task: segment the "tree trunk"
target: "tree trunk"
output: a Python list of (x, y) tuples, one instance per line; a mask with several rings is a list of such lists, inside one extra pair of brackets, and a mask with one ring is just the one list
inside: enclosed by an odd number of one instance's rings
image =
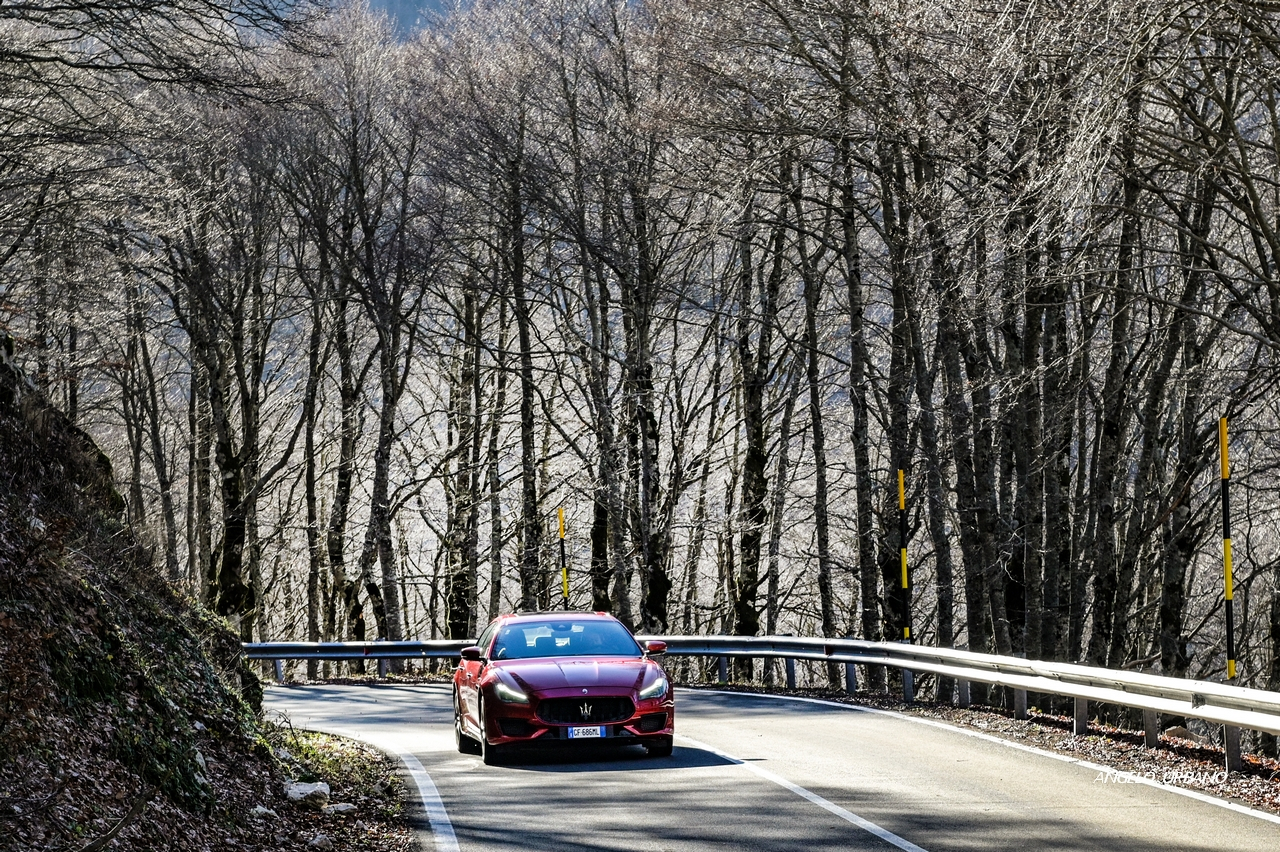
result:
[(507, 239), (505, 262), (507, 276), (510, 282), (517, 328), (520, 387), (521, 511), (519, 534), (521, 549), (519, 567), (521, 611), (536, 611), (538, 607), (542, 523), (538, 490), (538, 462), (534, 418), (536, 387), (533, 371), (532, 338), (532, 320), (526, 286), (524, 231), (525, 219), (523, 188), (523, 127), (516, 150), (507, 165), (506, 186), (506, 219), (504, 223)]
[(446, 609), (447, 637), (455, 639), (475, 637), (477, 588), (480, 427), (479, 359), (480, 349), (477, 307), (474, 284), (469, 281), (464, 284), (460, 370), (451, 389), (452, 403), (449, 416), (454, 425), (453, 432), (457, 437), (457, 444), (452, 453), (456, 461), (452, 494), (453, 503), (447, 539), (451, 569), (447, 582)]
[(188, 415), (190, 440), (189, 453), (190, 476), (192, 484), (194, 513), (189, 511), (188, 540), (191, 544), (188, 573), (202, 603), (212, 609), (214, 590), (212, 540), (213, 527), (212, 504), (210, 415), (207, 408), (208, 380), (205, 368), (198, 361), (193, 365)]
[[(742, 465), (738, 565), (733, 604), (735, 635), (754, 636), (759, 633), (759, 613), (757, 605), (761, 548), (767, 515), (768, 484), (766, 474), (768, 460), (766, 435), (765, 390), (772, 372), (772, 340), (776, 318), (777, 299), (783, 277), (784, 239), (787, 222), (785, 201), (780, 204), (770, 241), (772, 260), (767, 277), (757, 300), (754, 286), (757, 273), (753, 256), (755, 234), (754, 187), (749, 183), (745, 189), (744, 207), (738, 235), (739, 274), (737, 345), (742, 384), (743, 431), (745, 439), (745, 454)], [(792, 180), (790, 161), (784, 156), (779, 175), (785, 183)]]
[(1059, 660), (1064, 659), (1065, 616), (1063, 576), (1070, 573), (1071, 518), (1068, 491), (1071, 475), (1070, 449), (1072, 426), (1067, 314), (1067, 292), (1061, 260), (1060, 222), (1055, 219), (1048, 250), (1045, 295), (1045, 335), (1044, 342), (1045, 374), (1043, 383), (1044, 451), (1044, 519), (1043, 596), (1040, 646), (1042, 659)]
[(329, 568), (331, 599), (327, 602), (324, 623), (324, 635), (326, 642), (341, 639), (341, 623), (345, 621), (348, 639), (358, 618), (362, 617), (359, 609), (358, 588), (346, 575), (346, 539), (352, 491), (356, 472), (356, 453), (361, 421), (359, 405), (365, 371), (357, 373), (350, 333), (346, 291), (345, 287), (334, 295), (334, 348), (339, 370), (338, 383), (340, 411), (340, 424), (333, 496), (325, 536), (326, 554)]
[[(938, 358), (931, 368), (926, 353), (919, 305), (914, 293), (908, 291), (905, 305), (911, 343), (911, 358), (920, 408), (921, 451), (924, 457), (926, 516), (934, 554), (937, 603), (937, 645), (948, 649), (954, 645), (954, 572), (951, 547), (946, 528), (947, 501), (942, 444), (938, 428), (934, 392), (937, 378)], [(941, 232), (931, 212), (924, 213), (926, 235), (930, 243), (930, 274), (935, 292), (951, 291), (953, 276), (947, 247), (941, 238)], [(937, 700), (949, 701), (952, 693), (952, 678), (938, 677)], [(925, 175), (926, 184), (933, 185), (936, 180), (931, 161)]]
[[(882, 637), (878, 566), (876, 560), (873, 498), (874, 486), (870, 462), (869, 399), (872, 389), (867, 376), (870, 363), (865, 330), (865, 310), (851, 161), (846, 154), (845, 179), (842, 183), (842, 213), (845, 270), (849, 304), (850, 330), (850, 396), (852, 412), (852, 441), (853, 445), (857, 542), (857, 572), (859, 583), (860, 619), (862, 638), (868, 641), (879, 641)], [(874, 691), (884, 689), (883, 667), (869, 666), (867, 670), (868, 688)], [(842, 140), (841, 151), (852, 143)]]
[[(822, 297), (822, 277), (816, 273), (805, 236), (803, 208), (801, 199), (802, 179), (798, 173), (791, 182), (791, 197), (797, 230), (795, 238), (804, 292), (805, 332), (804, 338), (806, 379), (809, 399), (810, 427), (814, 460), (814, 524), (818, 565), (817, 580), (822, 631), (825, 637), (837, 637), (840, 632), (837, 622), (832, 576), (825, 426), (823, 417), (824, 403), (820, 378), (821, 370), (817, 317)], [(841, 687), (842, 679), (838, 664), (827, 662), (826, 671), (829, 686), (834, 689)], [(784, 163), (786, 174), (790, 172), (790, 163)], [(785, 217), (780, 215), (779, 222), (785, 225)], [(781, 481), (776, 487), (783, 488)], [(787, 439), (784, 429), (783, 441)]]
[[(321, 339), (324, 310), (320, 301), (313, 298), (311, 308), (311, 327), (308, 339), (308, 364), (307, 383), (304, 394), (304, 482), (306, 510), (306, 529), (308, 557), (306, 616), (306, 634), (308, 642), (319, 642), (321, 638), (321, 580), (323, 568), (323, 551), (320, 532), (316, 438), (318, 392), (321, 380)], [(307, 660), (307, 678), (314, 681), (319, 675), (319, 660)]]
[(884, 609), (884, 635), (889, 640), (901, 640), (908, 625), (908, 603), (901, 582), (901, 550), (908, 546), (900, 537), (900, 525), (888, 520), (898, 516), (898, 471), (909, 472), (910, 421), (908, 409), (911, 379), (910, 325), (907, 311), (908, 289), (913, 286), (907, 243), (913, 211), (907, 196), (905, 169), (902, 152), (886, 143), (880, 145), (877, 177), (884, 218), (884, 231), (888, 260), (892, 306), (889, 375), (887, 394), (889, 463), (886, 479), (878, 489), (883, 498), (882, 533), (879, 539), (879, 563), (885, 598), (889, 605)]
[[(787, 492), (791, 474), (790, 465), (790, 449), (794, 412), (800, 391), (799, 371), (793, 366), (788, 369), (784, 406), (778, 437), (778, 451), (772, 503), (770, 511), (770, 532), (767, 552), (766, 635), (775, 635), (777, 631), (780, 605), (779, 594), (781, 544), (783, 534)], [(705, 475), (700, 504), (705, 515)], [(770, 668), (765, 674), (772, 674)]]
[[(1143, 104), (1142, 87), (1135, 82), (1128, 96), (1127, 109), (1130, 127), (1119, 142), (1123, 182), (1122, 224), (1115, 273), (1115, 295), (1112, 303), (1110, 353), (1103, 391), (1104, 404), (1093, 493), (1097, 508), (1097, 523), (1094, 535), (1096, 546), (1094, 561), (1094, 614), (1087, 654), (1087, 663), (1105, 666), (1110, 645), (1119, 583), (1117, 527), (1117, 503), (1124, 479), (1121, 463), (1129, 417), (1129, 331), (1131, 320), (1131, 280), (1138, 260), (1141, 213), (1137, 207), (1143, 177), (1137, 170), (1135, 131)], [(1140, 75), (1144, 63), (1138, 62)]]
[(491, 620), (502, 613), (502, 593), (503, 568), (502, 553), (504, 529), (501, 501), (500, 445), (499, 440), (506, 407), (507, 369), (507, 352), (509, 328), (506, 297), (499, 294), (499, 332), (495, 368), (495, 386), (486, 453), (487, 491), (489, 496), (490, 528), (489, 546), (490, 582), (488, 615)]

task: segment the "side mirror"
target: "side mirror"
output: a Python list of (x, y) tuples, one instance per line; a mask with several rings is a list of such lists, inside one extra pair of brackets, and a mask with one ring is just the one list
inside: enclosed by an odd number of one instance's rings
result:
[(478, 646), (469, 646), (461, 649), (460, 654), (462, 659), (466, 661), (480, 661), (482, 652)]
[(659, 640), (650, 640), (645, 643), (646, 653), (651, 656), (661, 655), (667, 653), (667, 642)]

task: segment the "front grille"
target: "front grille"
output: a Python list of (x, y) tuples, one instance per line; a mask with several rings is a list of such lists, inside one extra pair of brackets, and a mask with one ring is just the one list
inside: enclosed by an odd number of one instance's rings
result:
[(540, 702), (537, 709), (537, 716), (547, 723), (569, 725), (605, 724), (623, 721), (630, 718), (634, 711), (634, 705), (629, 698), (622, 696), (585, 696), (580, 698), (568, 698), (546, 699)]
[(666, 712), (656, 714), (648, 714), (641, 717), (639, 725), (639, 730), (643, 733), (653, 733), (661, 730), (666, 726), (667, 716)]

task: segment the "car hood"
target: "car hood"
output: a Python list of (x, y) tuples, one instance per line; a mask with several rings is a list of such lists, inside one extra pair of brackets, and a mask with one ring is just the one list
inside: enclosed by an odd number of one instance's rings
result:
[(639, 688), (645, 669), (652, 663), (643, 659), (585, 659), (564, 657), (503, 661), (494, 665), (517, 680), (524, 688), (538, 691), (580, 687)]

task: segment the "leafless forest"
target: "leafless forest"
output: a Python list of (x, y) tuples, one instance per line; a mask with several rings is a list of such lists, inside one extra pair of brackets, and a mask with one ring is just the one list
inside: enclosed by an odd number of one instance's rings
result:
[(1017, 0), (999, 5), (959, 0), (476, 0), (406, 37), (360, 8), (260, 7), (213, 0), (91, 0), (0, 6), (0, 325), (33, 382), (111, 453), (133, 527), (146, 533), (157, 569), (233, 622), (246, 640), (469, 637), (497, 612), (561, 606), (557, 509), (564, 507), (572, 607), (610, 610), (639, 632), (901, 636), (897, 470), (905, 470), (914, 641), (1198, 677), (1223, 677), (1225, 646), (1217, 419), (1230, 417), (1240, 682), (1280, 688), (1280, 390), (1280, 4), (1254, 1)]

